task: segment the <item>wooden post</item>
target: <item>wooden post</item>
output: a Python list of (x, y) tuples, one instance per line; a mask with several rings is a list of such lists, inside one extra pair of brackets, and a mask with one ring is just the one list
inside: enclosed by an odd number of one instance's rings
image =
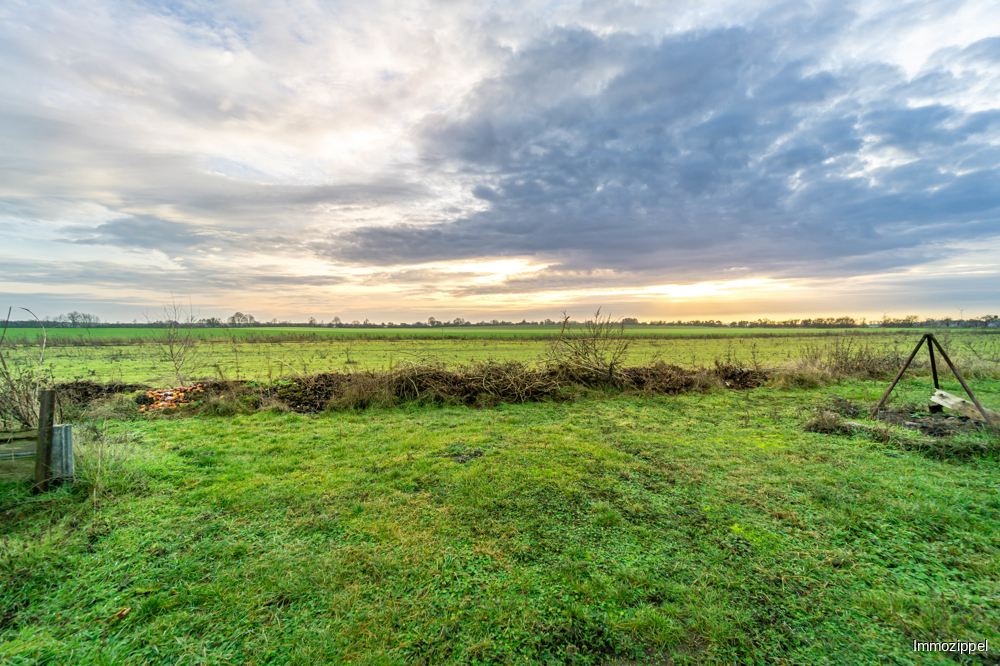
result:
[(48, 492), (51, 474), (51, 461), (54, 418), (54, 406), (55, 390), (43, 390), (39, 397), (38, 443), (36, 456), (34, 492)]

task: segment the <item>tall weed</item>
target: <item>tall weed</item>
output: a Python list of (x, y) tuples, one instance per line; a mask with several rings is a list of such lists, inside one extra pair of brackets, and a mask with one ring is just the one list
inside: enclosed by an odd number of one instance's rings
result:
[(133, 436), (127, 433), (111, 431), (107, 422), (101, 423), (87, 423), (80, 431), (79, 440), (74, 442), (75, 478), (78, 487), (94, 501), (126, 494), (133, 494), (146, 486), (141, 464), (142, 452)]

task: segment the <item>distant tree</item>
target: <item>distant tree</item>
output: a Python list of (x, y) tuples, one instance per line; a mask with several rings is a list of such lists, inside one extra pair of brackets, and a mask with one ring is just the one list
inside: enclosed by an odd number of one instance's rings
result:
[(639, 323), (638, 318), (626, 317), (621, 320), (621, 324), (626, 325), (638, 325)]
[(75, 328), (79, 326), (86, 326), (99, 323), (100, 319), (98, 316), (91, 314), (74, 311), (64, 316), (67, 321)]
[(437, 325), (438, 321), (432, 316), (428, 318), (427, 322), (429, 326), (433, 327)]
[(313, 317), (309, 317), (308, 321), (308, 325), (312, 326), (316, 326), (317, 324), (317, 320)]
[(236, 312), (226, 320), (231, 326), (248, 326), (259, 323), (252, 315), (240, 312)]

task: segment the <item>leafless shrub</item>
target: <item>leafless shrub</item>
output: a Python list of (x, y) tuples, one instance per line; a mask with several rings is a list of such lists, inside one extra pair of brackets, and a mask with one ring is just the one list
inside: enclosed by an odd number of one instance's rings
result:
[(603, 385), (620, 386), (624, 384), (622, 370), (633, 339), (626, 335), (623, 323), (614, 321), (610, 316), (601, 317), (599, 308), (592, 319), (586, 322), (581, 331), (573, 330), (568, 316), (564, 311), (560, 335), (551, 343), (545, 365), (562, 380), (590, 386)]
[(37, 361), (32, 362), (25, 359), (18, 360), (12, 359), (4, 345), (12, 308), (9, 309), (0, 338), (0, 423), (7, 425), (16, 425), (22, 428), (34, 428), (38, 422), (38, 399), (40, 391), (52, 384), (51, 372), (46, 372), (43, 367), (47, 340), (47, 333), (45, 327), (34, 313), (26, 308), (20, 308), (33, 316), (42, 327), (42, 336), (39, 346)]

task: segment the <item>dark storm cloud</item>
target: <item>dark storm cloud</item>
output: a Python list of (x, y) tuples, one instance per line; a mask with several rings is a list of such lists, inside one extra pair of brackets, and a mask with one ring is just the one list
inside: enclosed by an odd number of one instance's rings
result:
[[(1000, 228), (1000, 155), (991, 142), (1000, 131), (1000, 109), (969, 112), (952, 101), (977, 86), (977, 74), (953, 75), (944, 65), (960, 61), (995, 68), (1000, 48), (993, 38), (930, 59), (942, 66), (909, 78), (902, 70), (879, 63), (854, 63), (833, 69), (822, 65), (830, 41), (851, 25), (852, 14), (836, 12), (766, 16), (749, 26), (672, 35), (659, 40), (624, 34), (600, 35), (584, 30), (560, 30), (511, 57), (501, 75), (482, 82), (465, 100), (460, 112), (427, 117), (420, 130), (424, 164), (450, 168), (469, 180), (472, 195), (490, 206), (483, 212), (434, 224), (360, 227), (317, 242), (313, 249), (330, 259), (363, 264), (391, 265), (492, 256), (534, 256), (563, 264), (563, 270), (649, 271), (669, 276), (714, 275), (731, 266), (749, 266), (768, 273), (867, 272), (943, 255), (935, 239), (955, 241), (996, 237)], [(535, 288), (545, 285), (546, 272), (525, 279)], [(553, 274), (550, 287), (564, 283)], [(939, 101), (925, 100), (931, 90)]]

